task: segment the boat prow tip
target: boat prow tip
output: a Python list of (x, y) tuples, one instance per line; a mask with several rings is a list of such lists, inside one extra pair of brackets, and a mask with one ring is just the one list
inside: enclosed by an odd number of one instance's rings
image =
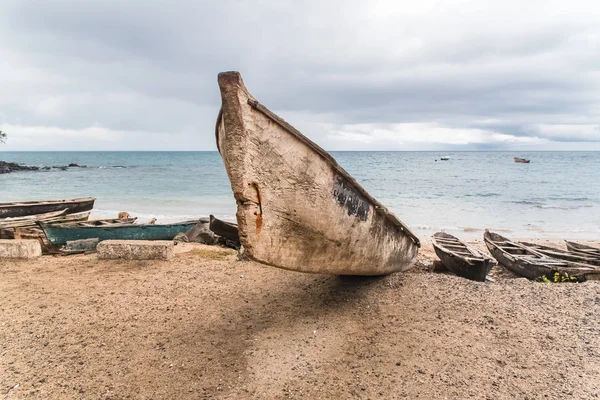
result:
[(237, 84), (243, 86), (244, 86), (244, 84), (240, 72), (236, 71), (225, 71), (227, 72), (222, 72), (218, 74), (218, 83), (220, 87), (224, 86), (225, 85)]

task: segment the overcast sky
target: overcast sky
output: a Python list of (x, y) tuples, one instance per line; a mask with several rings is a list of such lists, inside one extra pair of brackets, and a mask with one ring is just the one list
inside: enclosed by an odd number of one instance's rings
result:
[(185, 1), (1, 0), (0, 5), (0, 130), (9, 133), (8, 141), (1, 150), (215, 150), (214, 125), (221, 99), (216, 81), (218, 71), (240, 70), (250, 93), (327, 150), (536, 150), (600, 150), (600, 4), (597, 0), (407, 1), (326, 1)]

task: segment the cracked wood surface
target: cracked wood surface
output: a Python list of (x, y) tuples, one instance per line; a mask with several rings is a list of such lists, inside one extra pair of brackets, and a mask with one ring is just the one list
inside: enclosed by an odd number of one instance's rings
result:
[(216, 127), (217, 145), (222, 156), (237, 204), (237, 218), (244, 255), (259, 262), (282, 268), (304, 272), (358, 275), (380, 275), (409, 269), (416, 260), (419, 244), (418, 238), (394, 215), (373, 198), (326, 152), (280, 118), (258, 103), (247, 91), (238, 72), (219, 73), (222, 104)]

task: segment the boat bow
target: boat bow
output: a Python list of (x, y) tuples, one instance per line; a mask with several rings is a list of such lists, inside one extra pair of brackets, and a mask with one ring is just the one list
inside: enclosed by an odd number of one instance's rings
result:
[(238, 72), (221, 73), (218, 78), (222, 99), (222, 106), (216, 123), (216, 141), (225, 165), (238, 206), (237, 217), (241, 242), (248, 257), (266, 264), (298, 271), (364, 275), (377, 275), (408, 269), (414, 263), (420, 242), (416, 235), (392, 213), (376, 200), (325, 151), (285, 121), (262, 105), (248, 93)]

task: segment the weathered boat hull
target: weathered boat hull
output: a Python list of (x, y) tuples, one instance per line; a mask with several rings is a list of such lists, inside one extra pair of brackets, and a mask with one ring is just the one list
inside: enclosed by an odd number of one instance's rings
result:
[(557, 272), (562, 275), (566, 273), (572, 277), (576, 277), (580, 280), (592, 279), (596, 280), (600, 279), (600, 268), (594, 266), (548, 257), (537, 251), (524, 245), (513, 242), (506, 238), (496, 233), (486, 231), (484, 235), (484, 241), (490, 252), (499, 263), (508, 269), (517, 274), (533, 280), (545, 276), (550, 279)]
[(67, 224), (51, 224), (39, 223), (45, 234), (49, 242), (56, 246), (63, 245), (68, 241), (97, 238), (101, 241), (106, 240), (171, 240), (179, 233), (185, 233), (195, 225), (199, 221), (187, 221), (179, 223), (160, 225), (154, 225), (150, 224), (142, 225), (119, 223), (113, 225), (97, 226), (75, 226)]
[(95, 198), (78, 198), (76, 199), (63, 200), (41, 201), (15, 202), (9, 203), (0, 203), (0, 218), (17, 217), (47, 213), (67, 209), (66, 214), (72, 214), (91, 210), (95, 201)]
[(449, 234), (443, 232), (439, 232), (433, 235), (432, 243), (437, 256), (446, 267), (456, 275), (472, 280), (477, 281), (484, 282), (488, 273), (494, 265), (493, 261), (465, 244), (457, 238)]
[(232, 223), (225, 221), (220, 220), (212, 215), (210, 215), (209, 224), (209, 229), (214, 233), (219, 236), (223, 237), (230, 240), (235, 244), (239, 245), (239, 232), (237, 224)]
[(302, 272), (359, 275), (382, 275), (409, 269), (415, 262), (420, 241), (401, 221), (367, 193), (329, 154), (255, 100), (247, 91), (238, 72), (221, 73), (218, 78), (222, 99), (222, 106), (216, 125), (217, 146), (222, 156), (237, 204), (237, 219), (243, 254), (249, 258), (269, 265)]
[(530, 163), (530, 160), (529, 159), (525, 159), (517, 157), (515, 157), (514, 160), (515, 162), (520, 163)]

